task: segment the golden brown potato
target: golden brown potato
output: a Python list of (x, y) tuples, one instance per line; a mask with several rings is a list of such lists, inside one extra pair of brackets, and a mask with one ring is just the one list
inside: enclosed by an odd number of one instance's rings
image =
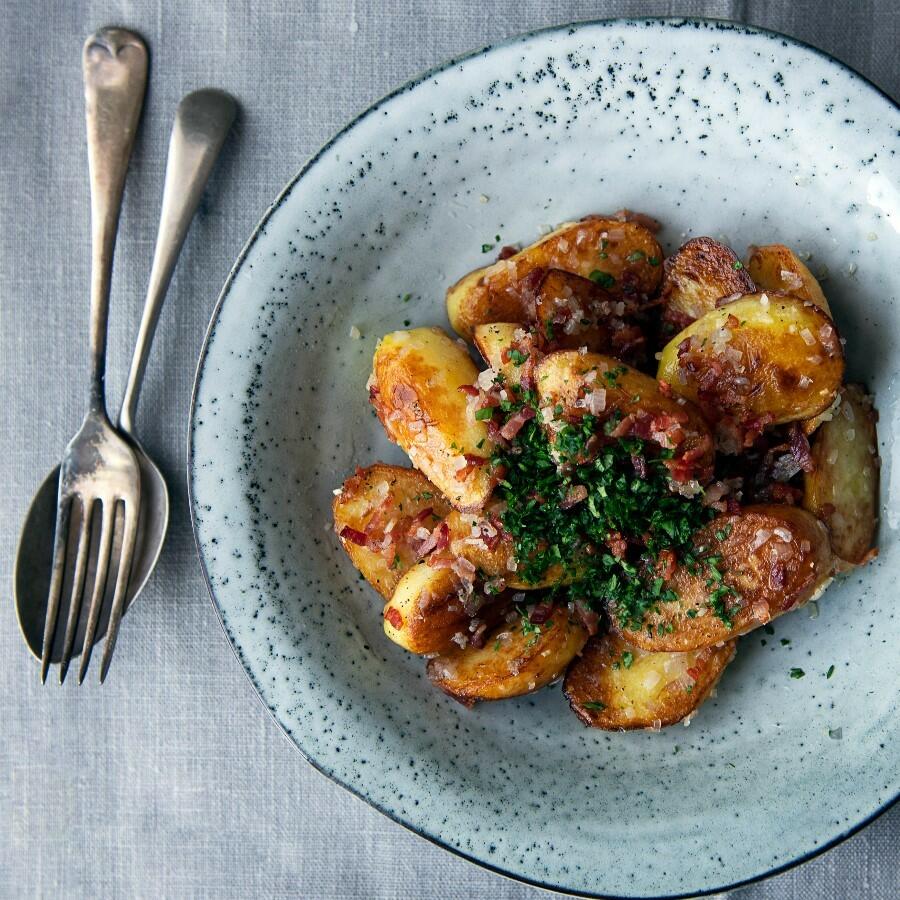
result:
[(672, 256), (665, 260), (663, 286), (661, 296), (664, 301), (663, 319), (679, 330), (716, 308), (716, 301), (729, 295), (751, 293), (755, 290), (753, 281), (732, 249), (710, 237), (697, 237), (688, 241)]
[(402, 575), (412, 566), (416, 559), (416, 547), (422, 543), (422, 530), (430, 531), (450, 512), (450, 506), (431, 482), (416, 469), (377, 463), (347, 478), (332, 504), (334, 529), (354, 565), (366, 579), (385, 599), (389, 599)]
[(831, 317), (831, 310), (819, 284), (808, 268), (791, 249), (781, 244), (751, 246), (748, 250), (749, 255), (747, 269), (758, 290), (765, 291), (783, 292), (813, 303)]
[(591, 279), (613, 297), (640, 300), (655, 293), (661, 278), (662, 251), (653, 234), (645, 227), (633, 221), (620, 221), (614, 218), (589, 217), (578, 222), (566, 223), (540, 240), (509, 258), (469, 273), (447, 290), (447, 315), (456, 332), (470, 341), (476, 325), (497, 322), (527, 323), (533, 315), (528, 306), (534, 286), (525, 279), (536, 269), (558, 269)]
[(678, 600), (660, 603), (657, 610), (646, 615), (642, 625), (621, 622), (618, 609), (611, 609), (612, 628), (631, 644), (645, 650), (687, 652), (730, 640), (806, 603), (826, 586), (833, 574), (834, 565), (827, 530), (820, 521), (805, 510), (791, 506), (770, 504), (746, 507), (739, 514), (720, 516), (695, 534), (696, 558), (706, 561), (694, 567), (682, 561), (664, 585), (676, 594)]
[(591, 412), (601, 423), (616, 415), (622, 418), (612, 435), (620, 437), (636, 435), (655, 442), (664, 448), (674, 450), (674, 457), (666, 462), (675, 481), (699, 480), (702, 484), (710, 478), (713, 455), (713, 445), (710, 430), (696, 407), (682, 399), (664, 394), (654, 379), (607, 356), (575, 351), (560, 351), (549, 355), (537, 366), (535, 377), (543, 415), (552, 417), (548, 427), (552, 430), (556, 421), (570, 421)]
[(804, 475), (804, 507), (827, 523), (830, 531), (832, 550), (841, 560), (853, 564), (865, 563), (870, 558), (877, 526), (879, 469), (876, 429), (877, 415), (872, 406), (872, 400), (860, 385), (849, 385), (842, 388), (840, 404), (832, 419), (821, 425), (812, 442), (812, 455), (816, 469)]
[(588, 635), (582, 624), (573, 617), (564, 605), (552, 608), (546, 621), (538, 625), (520, 617), (511, 623), (504, 622), (489, 633), (483, 649), (457, 648), (431, 659), (427, 666), (428, 677), (439, 688), (462, 703), (471, 706), (475, 701), (504, 699), (531, 693), (558, 679), (575, 656), (583, 647)]
[(481, 324), (475, 327), (473, 336), (474, 342), (482, 357), (491, 369), (502, 373), (506, 383), (518, 384), (522, 365), (517, 365), (508, 357), (508, 352), (524, 334), (523, 326), (518, 323), (502, 323)]
[(487, 628), (493, 627), (509, 607), (501, 598), (489, 596), (482, 591), (476, 591), (473, 584), (449, 567), (432, 567), (423, 561), (411, 567), (400, 580), (391, 598), (384, 608), (384, 631), (391, 640), (413, 653), (420, 654), (438, 653), (462, 646), (467, 646), (475, 633), (482, 637)]
[(492, 450), (485, 424), (475, 419), (466, 396), (458, 389), (477, 380), (478, 372), (466, 350), (439, 328), (422, 328), (390, 333), (381, 339), (375, 351), (372, 376), (369, 383), (370, 399), (389, 437), (407, 452), (415, 466), (433, 482), (455, 508), (474, 511), (482, 507), (493, 489), (496, 479), (487, 464)]
[(749, 295), (706, 314), (674, 337), (662, 352), (657, 376), (677, 393), (697, 403), (710, 421), (734, 425), (737, 433), (732, 442), (721, 447), (728, 452), (738, 452), (743, 444), (748, 446), (763, 427), (811, 418), (829, 407), (840, 385), (845, 364), (840, 339), (832, 321), (815, 304), (792, 297), (761, 294)]
[(527, 582), (518, 573), (519, 566), (516, 560), (512, 539), (501, 527), (500, 518), (492, 508), (494, 504), (490, 503), (481, 513), (462, 513), (454, 510), (446, 519), (450, 533), (449, 554), (469, 561), (485, 579), (502, 579), (505, 588), (520, 590), (531, 590), (571, 582), (571, 575), (565, 576), (560, 565), (549, 566), (538, 582)]
[(691, 716), (708, 697), (735, 653), (735, 641), (686, 653), (650, 652), (633, 647), (613, 633), (591, 638), (580, 655), (572, 663), (566, 673), (563, 689), (572, 709), (585, 725), (610, 730), (658, 729), (681, 721)]

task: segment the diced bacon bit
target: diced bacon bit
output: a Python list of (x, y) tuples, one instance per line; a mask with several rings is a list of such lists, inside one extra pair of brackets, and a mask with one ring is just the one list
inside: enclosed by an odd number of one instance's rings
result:
[(472, 397), (476, 397), (480, 396), (479, 388), (474, 385), (465, 384), (458, 387), (458, 391), (462, 393)]
[(575, 610), (581, 622), (590, 637), (597, 634), (599, 630), (599, 624), (600, 618), (598, 613), (586, 607), (580, 602), (575, 602)]
[(419, 548), (417, 554), (420, 559), (430, 553), (443, 551), (449, 544), (450, 534), (448, 524), (442, 520), (434, 529), (429, 536)]
[(343, 527), (340, 533), (340, 538), (347, 540), (356, 545), (365, 547), (368, 543), (369, 539), (367, 534), (348, 525)]
[(662, 228), (661, 223), (656, 219), (646, 214), (630, 210), (626, 208), (622, 208), (613, 214), (616, 219), (623, 222), (633, 222), (642, 226), (655, 234)]
[(667, 381), (660, 379), (658, 382), (660, 392), (664, 397), (671, 398), (673, 395), (672, 387)]
[(554, 604), (550, 601), (541, 601), (536, 604), (529, 613), (528, 618), (532, 624), (537, 625), (545, 624), (550, 618), (554, 610)]
[(457, 471), (455, 476), (457, 480), (462, 481), (466, 480), (471, 473), (488, 462), (486, 458), (475, 454), (467, 453), (462, 456), (463, 463)]
[(800, 469), (807, 473), (815, 471), (815, 463), (811, 453), (811, 448), (807, 437), (804, 433), (799, 423), (793, 423), (791, 428), (789, 441), (791, 453)]
[(388, 605), (384, 611), (384, 618), (390, 625), (396, 629), (402, 628), (403, 624), (402, 614), (395, 607)]
[(620, 532), (612, 532), (606, 537), (605, 541), (612, 555), (618, 559), (623, 559), (627, 553), (628, 543)]
[(576, 485), (569, 488), (565, 496), (562, 500), (559, 505), (561, 509), (570, 509), (587, 498), (588, 494), (587, 486), (582, 485)]
[(500, 429), (500, 434), (504, 439), (512, 441), (526, 423), (535, 417), (535, 410), (529, 406), (525, 406), (511, 417)]
[(772, 501), (793, 506), (797, 505), (801, 502), (803, 494), (802, 489), (785, 483), (775, 482), (769, 487), (769, 491)]
[(667, 581), (672, 578), (677, 567), (677, 558), (675, 552), (669, 549), (660, 551), (657, 560), (657, 575)]
[(517, 247), (510, 245), (505, 245), (500, 250), (498, 254), (497, 261), (501, 261), (506, 260), (520, 252)]
[(474, 624), (476, 629), (469, 635), (469, 645), (475, 649), (481, 649), (485, 644), (486, 635), (488, 628), (488, 623), (474, 619), (470, 624), (470, 630)]

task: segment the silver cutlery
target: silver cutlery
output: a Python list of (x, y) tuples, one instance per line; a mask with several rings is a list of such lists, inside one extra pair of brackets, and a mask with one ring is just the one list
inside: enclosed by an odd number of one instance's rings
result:
[[(159, 315), (176, 261), (208, 177), (236, 114), (235, 100), (221, 91), (206, 89), (187, 95), (178, 108), (170, 142), (160, 223), (145, 304), (119, 421), (126, 440), (116, 434), (106, 417), (102, 378), (103, 346), (95, 353), (95, 339), (105, 341), (112, 248), (130, 146), (115, 144), (109, 131), (126, 105), (126, 94), (138, 102), (130, 127), (132, 140), (140, 107), (147, 54), (138, 36), (116, 29), (103, 29), (85, 44), (85, 75), (93, 198), (115, 179), (96, 180), (94, 158), (103, 152), (107, 168), (117, 161), (121, 166), (117, 195), (110, 192), (92, 203), (93, 208), (113, 209), (114, 217), (106, 213), (101, 238), (109, 253), (94, 256), (94, 284), (100, 286), (92, 296), (92, 357), (100, 368), (96, 386), (92, 383), (90, 411), (81, 430), (68, 447), (62, 465), (46, 478), (31, 505), (19, 540), (15, 577), (16, 608), (22, 633), (31, 651), (40, 657), (42, 682), (51, 662), (60, 662), (60, 681), (64, 681), (73, 652), (82, 651), (79, 684), (85, 676), (94, 642), (107, 635), (99, 681), (106, 677), (122, 614), (143, 588), (157, 561), (165, 539), (170, 503), (164, 477), (134, 437), (134, 417), (140, 388)], [(86, 623), (81, 612), (86, 583), (93, 586)], [(65, 634), (58, 628), (64, 592), (68, 599)], [(99, 106), (97, 84), (107, 91), (117, 86), (116, 102), (103, 93)], [(132, 47), (141, 50), (142, 68), (133, 59)], [(101, 508), (99, 534), (94, 509)], [(49, 586), (40, 574), (50, 570)], [(111, 606), (103, 600), (112, 591)], [(104, 69), (98, 73), (98, 57)]]

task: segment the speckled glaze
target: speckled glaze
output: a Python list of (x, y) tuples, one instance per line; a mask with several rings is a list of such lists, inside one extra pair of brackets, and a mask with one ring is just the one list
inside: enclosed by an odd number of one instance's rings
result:
[[(235, 651), (273, 716), (313, 764), (383, 812), (455, 852), (517, 878), (577, 894), (631, 897), (672, 896), (714, 891), (781, 869), (834, 843), (889, 805), (898, 793), (898, 543), (900, 472), (893, 451), (898, 399), (898, 110), (866, 81), (819, 52), (777, 35), (713, 21), (633, 20), (590, 23), (531, 34), (443, 65), (376, 104), (328, 144), (282, 193), (248, 243), (222, 292), (199, 365), (191, 422), (189, 481), (197, 542), (213, 598)], [(491, 258), (480, 245), (533, 240), (543, 225), (624, 206), (649, 212), (666, 223), (661, 238), (669, 253), (688, 235), (724, 236), (740, 253), (750, 243), (781, 241), (813, 254), (811, 268), (830, 272), (824, 287), (849, 348), (850, 376), (868, 381), (881, 411), (884, 516), (879, 561), (833, 584), (813, 615), (805, 609), (741, 640), (737, 658), (693, 724), (656, 733), (606, 734), (585, 729), (568, 710), (557, 685), (525, 699), (466, 710), (428, 686), (422, 661), (388, 642), (382, 633), (379, 598), (356, 574), (329, 529), (332, 491), (357, 464), (401, 460), (370, 412), (364, 387), (378, 336), (405, 325), (446, 324), (443, 291), (458, 276)]]

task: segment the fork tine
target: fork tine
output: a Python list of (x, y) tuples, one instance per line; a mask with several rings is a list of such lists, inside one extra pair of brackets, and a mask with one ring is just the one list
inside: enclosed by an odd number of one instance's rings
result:
[(134, 550), (136, 542), (138, 518), (133, 504), (123, 501), (124, 513), (123, 533), (121, 553), (110, 617), (101, 665), (99, 681), (103, 683), (109, 668), (117, 637), (118, 628), (122, 617), (131, 571)]
[(51, 659), (65, 570), (66, 548), (67, 544), (71, 509), (71, 499), (60, 497), (58, 502), (51, 575), (43, 639), (40, 679), (45, 684)]
[(104, 500), (100, 501), (102, 506), (102, 515), (96, 571), (88, 617), (83, 643), (78, 682), (82, 683), (89, 664), (94, 638), (102, 607), (113, 540), (113, 532), (115, 505)]
[(72, 650), (83, 599), (83, 592), (91, 534), (93, 500), (82, 497), (80, 502), (81, 508), (81, 530), (79, 534), (75, 565), (63, 651), (60, 664), (59, 679), (61, 685), (64, 681), (70, 664)]

